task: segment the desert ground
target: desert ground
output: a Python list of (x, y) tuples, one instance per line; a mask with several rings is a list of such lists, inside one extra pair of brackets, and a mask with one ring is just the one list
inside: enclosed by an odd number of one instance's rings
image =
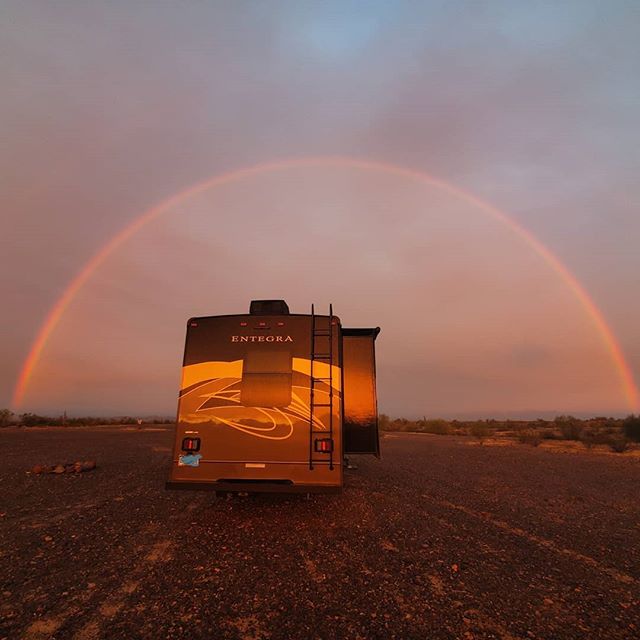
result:
[[(553, 451), (520, 445), (502, 446), (481, 445), (473, 438), (400, 433), (382, 437), (382, 459), (357, 458), (358, 469), (347, 472), (345, 490), (339, 496), (277, 496), (219, 497), (207, 492), (167, 492), (164, 487), (170, 457), (171, 429), (95, 428), (5, 429), (0, 431), (2, 492), (0, 498), (0, 638), (59, 639), (121, 638), (300, 639), (402, 638), (601, 639), (640, 638), (640, 460), (636, 457)], [(96, 470), (79, 474), (37, 475), (26, 473), (34, 464), (96, 459)]]

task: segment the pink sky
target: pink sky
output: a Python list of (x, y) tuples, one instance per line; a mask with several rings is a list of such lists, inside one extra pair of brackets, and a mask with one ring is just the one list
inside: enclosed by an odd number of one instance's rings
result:
[[(93, 254), (144, 211), (201, 180), (241, 167), (292, 156), (349, 155), (424, 171), (491, 203), (533, 234), (567, 266), (602, 311), (637, 381), (640, 377), (638, 278), (640, 272), (638, 196), (640, 85), (637, 77), (639, 12), (628, 4), (569, 3), (558, 9), (460, 4), (438, 9), (412, 3), (372, 3), (365, 19), (351, 3), (281, 3), (267, 12), (258, 5), (171, 6), (59, 4), (9, 2), (1, 8), (3, 100), (0, 111), (6, 134), (2, 152), (2, 348), (0, 406), (8, 406), (22, 365), (49, 310)], [(48, 341), (26, 392), (22, 409), (42, 412), (171, 414), (174, 410), (186, 318), (245, 311), (251, 298), (284, 297), (296, 313), (331, 302), (346, 326), (382, 326), (378, 350), (380, 409), (388, 414), (414, 416), (621, 414), (630, 412), (617, 368), (592, 319), (571, 290), (543, 258), (507, 226), (452, 193), (381, 172), (327, 167), (289, 169), (255, 176), (178, 202), (111, 254), (79, 292)]]

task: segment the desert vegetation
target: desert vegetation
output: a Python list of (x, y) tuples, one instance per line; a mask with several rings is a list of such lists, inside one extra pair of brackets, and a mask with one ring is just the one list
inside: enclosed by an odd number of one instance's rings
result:
[[(617, 453), (623, 453), (631, 449), (640, 449), (640, 415), (630, 415), (625, 418), (599, 417), (582, 419), (569, 415), (560, 415), (550, 420), (500, 420), (496, 419), (476, 420), (449, 420), (423, 417), (422, 419), (392, 418), (385, 414), (379, 414), (379, 424), (381, 431), (425, 433), (437, 435), (471, 436), (481, 444), (488, 440), (504, 439), (535, 447), (545, 442), (574, 442), (588, 449), (605, 447)], [(50, 426), (113, 426), (172, 423), (174, 419), (166, 417), (147, 417), (143, 418), (130, 416), (112, 417), (89, 416), (81, 417), (69, 417), (65, 414), (55, 417), (31, 413), (15, 414), (7, 409), (0, 409), (0, 427), (18, 426), (27, 427)]]
[(426, 418), (411, 420), (404, 418), (393, 418), (381, 413), (379, 420), (380, 427), (383, 431), (428, 433), (438, 435), (472, 436), (481, 443), (489, 439), (509, 439), (525, 445), (536, 447), (546, 441), (573, 442), (582, 444), (585, 448), (604, 447), (619, 454), (639, 446), (634, 443), (640, 443), (640, 416), (630, 415), (623, 419), (600, 416), (594, 418), (582, 419), (569, 415), (560, 415), (551, 420), (535, 420), (531, 421), (490, 419), (470, 421), (446, 420), (439, 418)]
[(128, 416), (112, 417), (89, 416), (79, 417), (69, 417), (65, 414), (55, 417), (30, 413), (24, 413), (17, 415), (8, 409), (0, 409), (0, 427), (19, 426), (27, 427), (48, 426), (83, 426), (114, 425), (165, 424), (174, 422), (172, 418), (158, 417), (146, 418)]

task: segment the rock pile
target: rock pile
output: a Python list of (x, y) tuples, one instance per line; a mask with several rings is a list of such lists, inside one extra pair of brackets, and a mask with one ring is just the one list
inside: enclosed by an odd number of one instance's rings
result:
[(96, 461), (85, 461), (83, 462), (78, 461), (71, 463), (67, 462), (63, 464), (49, 465), (35, 465), (30, 471), (36, 475), (50, 473), (56, 474), (69, 473), (79, 473), (94, 470), (96, 467)]

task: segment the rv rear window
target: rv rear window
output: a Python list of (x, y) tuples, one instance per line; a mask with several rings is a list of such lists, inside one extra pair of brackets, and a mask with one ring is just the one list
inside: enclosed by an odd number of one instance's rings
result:
[(269, 350), (249, 350), (244, 358), (240, 400), (242, 405), (247, 406), (274, 407), (285, 407), (292, 403), (292, 360), (291, 353), (287, 351), (267, 349)]

